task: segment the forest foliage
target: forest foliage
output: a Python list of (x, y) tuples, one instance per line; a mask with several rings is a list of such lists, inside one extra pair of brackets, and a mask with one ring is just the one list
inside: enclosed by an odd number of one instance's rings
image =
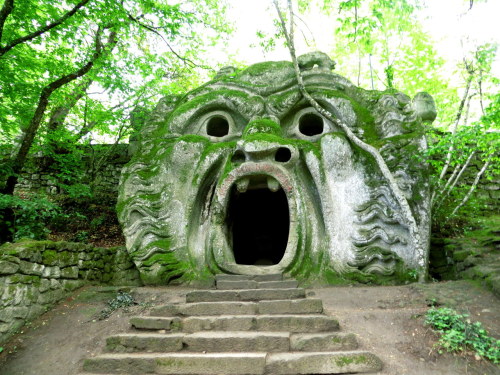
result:
[[(216, 61), (207, 57), (216, 45), (220, 45), (236, 26), (237, 20), (226, 19), (227, 2), (213, 0), (172, 2), (148, 0), (3, 0), (0, 5), (0, 209), (3, 219), (2, 238), (46, 236), (47, 227), (36, 223), (73, 219), (77, 222), (90, 212), (67, 209), (95, 203), (96, 198), (92, 179), (106, 163), (106, 153), (97, 161), (90, 175), (82, 166), (82, 154), (101, 142), (118, 144), (127, 140), (140, 126), (161, 96), (181, 94), (201, 83), (229, 60), (225, 55)], [(477, 182), (465, 182), (463, 171), (473, 161), (478, 164), (477, 180), (491, 178), (499, 173), (499, 146), (500, 99), (499, 78), (492, 73), (492, 63), (497, 53), (497, 46), (492, 44), (478, 45), (464, 55), (454, 72), (450, 72), (445, 57), (439, 54), (435, 42), (419, 21), (418, 13), (425, 5), (424, 0), (298, 0), (296, 4), (298, 33), (307, 34), (307, 26), (298, 18), (312, 12), (319, 12), (334, 26), (331, 39), (335, 41), (333, 49), (327, 52), (338, 61), (337, 71), (365, 89), (393, 88), (413, 96), (420, 91), (428, 91), (435, 99), (439, 114), (434, 126), (428, 128), (429, 154), (423, 155), (432, 167), (434, 228), (445, 231), (462, 225), (464, 217), (481, 210), (484, 204), (474, 193)], [(44, 155), (45, 165), (53, 174), (66, 198), (47, 197), (41, 192), (30, 197), (13, 193), (27, 156)], [(268, 21), (276, 25), (275, 33), (255, 32), (263, 50), (269, 50), (284, 42), (277, 15), (270, 12)]]

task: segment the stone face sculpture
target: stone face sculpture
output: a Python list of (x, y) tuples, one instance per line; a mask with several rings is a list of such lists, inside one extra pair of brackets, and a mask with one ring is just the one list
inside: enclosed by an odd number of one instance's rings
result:
[(419, 93), (414, 102), (407, 96), (394, 90), (383, 92), (363, 90), (330, 70), (336, 65), (321, 52), (299, 57), (306, 88), (320, 104), (345, 123), (361, 140), (378, 148), (409, 202), (417, 223), (424, 251), (418, 251), (396, 200), (373, 157), (350, 142), (338, 127), (317, 113), (299, 93), (292, 62), (267, 62), (253, 65), (242, 71), (226, 68), (212, 81), (180, 98), (163, 98), (144, 126), (138, 138), (138, 149), (122, 173), (118, 209), (129, 252), (146, 284), (165, 284), (175, 279), (183, 281), (203, 278), (217, 273), (256, 274), (284, 272), (299, 278), (331, 279), (337, 276), (359, 278), (399, 278), (426, 267), (426, 256), (429, 233), (429, 197), (426, 166), (416, 157), (426, 146), (422, 121), (433, 121), (435, 109), (431, 95)]

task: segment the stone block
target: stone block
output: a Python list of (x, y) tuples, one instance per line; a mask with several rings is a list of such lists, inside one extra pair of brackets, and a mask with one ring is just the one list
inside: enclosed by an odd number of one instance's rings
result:
[(358, 343), (354, 334), (337, 333), (336, 333), (292, 334), (290, 338), (290, 351), (306, 351), (319, 352), (328, 351), (351, 350), (357, 349)]
[(471, 253), (471, 251), (469, 250), (459, 250), (454, 252), (453, 253), (453, 260), (457, 262), (460, 262), (465, 260)]
[(20, 267), (19, 263), (17, 263), (1, 259), (0, 262), (0, 275), (8, 275), (16, 273), (19, 269)]
[(31, 304), (33, 305), (29, 306), (29, 310), (27, 318), (27, 320), (32, 320), (38, 317), (47, 311), (47, 307), (37, 304)]
[(180, 322), (182, 330), (185, 332), (210, 331), (244, 331), (255, 330), (256, 326), (256, 317), (252, 315), (227, 316), (209, 316), (189, 317), (185, 318)]
[(258, 282), (253, 280), (229, 280), (225, 281), (225, 280), (216, 281), (217, 289), (222, 290), (246, 289), (254, 289), (258, 288)]
[(106, 340), (106, 346), (105, 350), (108, 352), (141, 352), (139, 351), (148, 352), (171, 352), (183, 350), (183, 334), (168, 334), (134, 333), (132, 334), (124, 334), (108, 337)]
[(151, 311), (151, 315), (156, 316), (171, 316), (180, 315), (191, 316), (214, 315), (240, 315), (257, 314), (257, 304), (252, 302), (201, 302), (199, 303), (173, 304), (157, 307)]
[(216, 275), (216, 280), (219, 281), (242, 281), (246, 280), (263, 281), (279, 281), (283, 279), (283, 275), (281, 274), (254, 275), (243, 275), (223, 274), (220, 274)]
[(256, 322), (256, 329), (262, 331), (278, 331), (311, 333), (318, 332), (337, 331), (339, 328), (339, 324), (337, 320), (332, 317), (321, 315), (314, 315), (262, 315), (257, 317)]
[(20, 272), (21, 272), (28, 275), (36, 275), (41, 276), (45, 267), (44, 265), (36, 263), (30, 262), (29, 262), (22, 260), (19, 264)]
[(51, 267), (45, 267), (42, 272), (42, 277), (46, 278), (57, 279), (61, 277), (61, 271), (59, 267), (58, 266), (55, 266)]
[(10, 306), (12, 307), (7, 307), (3, 309), (2, 308), (2, 313), (0, 315), (0, 321), (3, 322), (9, 322), (16, 319), (26, 319), (28, 315), (29, 310), (28, 307), (22, 306)]
[(239, 331), (219, 332), (202, 331), (187, 335), (183, 338), (183, 342), (185, 350), (199, 352), (279, 352), (288, 351), (290, 347), (289, 340), (290, 334), (285, 332), (243, 332)]
[(158, 317), (134, 317), (130, 319), (130, 324), (137, 329), (160, 330), (174, 330), (174, 328), (178, 328), (180, 325), (180, 319), (175, 317), (174, 318)]
[(273, 353), (268, 355), (266, 369), (266, 373), (275, 375), (282, 374), (340, 374), (366, 372), (377, 372), (381, 370), (383, 366), (382, 362), (379, 358), (372, 354), (367, 352), (326, 352), (320, 353), (316, 352), (306, 353), (294, 352), (296, 353)]
[(68, 279), (77, 279), (78, 277), (78, 271), (79, 271), (78, 267), (74, 266), (73, 267), (69, 267), (63, 268), (61, 270), (61, 275), (60, 273), (61, 278)]
[(153, 354), (107, 354), (85, 360), (83, 367), (84, 371), (95, 373), (146, 373), (169, 374), (215, 374), (222, 375), (245, 374), (249, 375), (256, 374), (263, 374), (266, 360), (266, 353), (208, 353), (204, 354), (198, 353), (155, 353)]
[(59, 280), (55, 279), (50, 279), (51, 287), (52, 290), (56, 290), (61, 288), (61, 284)]
[(37, 303), (41, 305), (48, 305), (53, 304), (57, 302), (61, 299), (62, 299), (64, 295), (64, 291), (61, 289), (57, 289), (59, 290), (53, 290), (47, 291), (44, 293), (42, 293), (38, 296)]
[(62, 288), (66, 291), (73, 291), (83, 286), (83, 281), (77, 280), (61, 280), (61, 284)]
[(219, 290), (212, 291), (206, 290), (195, 291), (187, 293), (186, 298), (186, 302), (205, 302), (228, 301), (248, 301), (271, 300), (293, 299), (298, 298), (305, 298), (305, 291), (301, 288), (296, 288), (292, 289), (257, 289), (239, 290), (237, 291), (233, 290), (229, 291)]
[(61, 268), (64, 267), (73, 266), (77, 265), (78, 261), (78, 253), (74, 252), (67, 251), (63, 251), (58, 254), (58, 264)]
[(323, 307), (321, 299), (305, 298), (307, 299), (289, 300), (284, 300), (262, 301), (258, 302), (258, 313), (263, 314), (318, 314), (323, 312)]

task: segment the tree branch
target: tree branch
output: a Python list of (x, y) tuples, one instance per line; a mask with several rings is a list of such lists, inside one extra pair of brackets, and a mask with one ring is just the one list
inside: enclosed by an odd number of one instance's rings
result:
[[(58, 26), (74, 15), (77, 11), (86, 5), (90, 0), (81, 0), (77, 5), (58, 19), (50, 24), (40, 28), (32, 33), (14, 40), (2, 47), (0, 47), (0, 57), (1, 57), (17, 45), (31, 40)], [(7, 0), (2, 9), (2, 12), (8, 2), (13, 3), (13, 0)], [(0, 11), (0, 31), (3, 27)]]
[(205, 65), (200, 65), (187, 58), (180, 55), (176, 52), (170, 44), (161, 33), (157, 31), (157, 28), (151, 25), (148, 25), (142, 22), (137, 18), (133, 16), (127, 12), (128, 18), (137, 24), (141, 27), (153, 33), (161, 38), (171, 52), (179, 59), (185, 63), (192, 68), (193, 67), (198, 67), (209, 70), (214, 70), (210, 67)]
[(425, 281), (427, 276), (426, 272), (426, 268), (428, 257), (421, 242), (418, 226), (412, 212), (408, 202), (398, 185), (392, 173), (387, 166), (384, 159), (376, 148), (360, 140), (343, 121), (335, 117), (328, 111), (323, 108), (319, 104), (309, 93), (305, 87), (303, 79), (298, 63), (296, 55), (293, 37), (293, 12), (292, 1), (288, 0), (288, 7), (290, 15), (290, 28), (287, 32), (285, 21), (277, 0), (272, 0), (277, 11), (293, 63), (299, 89), (301, 93), (304, 97), (316, 111), (333, 123), (339, 126), (344, 132), (349, 140), (356, 145), (370, 154), (376, 161), (384, 177), (387, 181), (400, 207), (415, 245), (415, 249), (419, 257), (419, 265), (421, 269), (420, 276), (420, 281)]
[(0, 12), (0, 47), (3, 33), (4, 26), (7, 18), (12, 12), (14, 8), (14, 0), (5, 0), (5, 1)]
[[(24, 166), (25, 161), (44, 115), (49, 102), (50, 96), (58, 89), (68, 83), (86, 74), (93, 66), (96, 61), (103, 53), (104, 49), (100, 40), (103, 29), (99, 28), (96, 34), (96, 41), (95, 39), (96, 48), (91, 58), (86, 64), (76, 71), (66, 75), (50, 83), (42, 89), (38, 104), (34, 114), (29, 124), (24, 133), (24, 137), (20, 147), (15, 156), (13, 162), (12, 173), (8, 176), (7, 181), (2, 193), (12, 195), (18, 180), (18, 176)], [(116, 32), (111, 32), (108, 38), (107, 46), (114, 46), (116, 43)]]

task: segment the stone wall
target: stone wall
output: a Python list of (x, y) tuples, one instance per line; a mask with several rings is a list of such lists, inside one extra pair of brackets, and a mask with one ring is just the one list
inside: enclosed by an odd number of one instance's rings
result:
[[(92, 179), (96, 191), (104, 193), (116, 194), (118, 190), (118, 186), (121, 170), (126, 163), (130, 160), (127, 144), (112, 145), (104, 144), (102, 145), (95, 145), (90, 149), (85, 149), (83, 160), (84, 166), (84, 175), (90, 183)], [(47, 158), (43, 156), (31, 156), (26, 164), (16, 189), (27, 191), (43, 191), (50, 194), (56, 194), (60, 192), (58, 185), (59, 182), (53, 169), (48, 165)], [(100, 161), (104, 154), (106, 162), (102, 163)], [(96, 166), (102, 164), (100, 167)]]
[(439, 280), (446, 280), (467, 279), (476, 280), (489, 288), (500, 298), (500, 232), (498, 229), (500, 226), (500, 216), (498, 214), (483, 218), (482, 228), (466, 232), (463, 236), (455, 238), (432, 238), (431, 242), (430, 261), (429, 273), (432, 278)]
[(14, 244), (8, 243), (0, 246), (0, 344), (8, 339), (27, 322), (37, 317), (74, 290), (86, 284), (93, 283), (119, 285), (141, 285), (138, 272), (124, 248), (96, 248), (90, 245), (76, 243), (26, 240)]

